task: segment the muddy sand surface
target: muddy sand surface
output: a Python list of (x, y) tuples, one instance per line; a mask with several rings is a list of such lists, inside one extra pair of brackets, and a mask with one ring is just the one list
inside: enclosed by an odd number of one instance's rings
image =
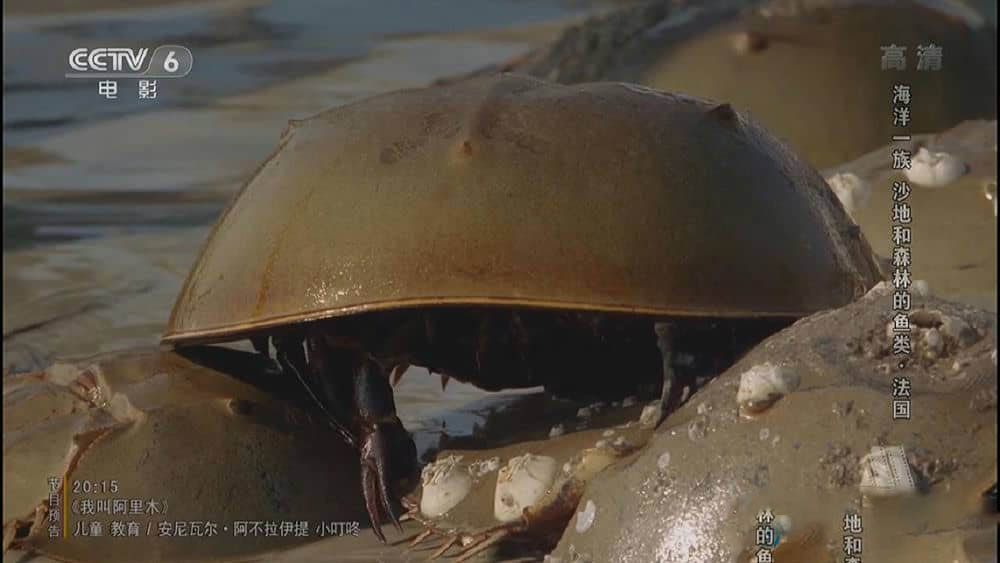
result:
[(968, 168), (964, 174), (948, 185), (928, 188), (911, 182), (913, 191), (909, 201), (912, 211), (912, 278), (926, 280), (935, 295), (967, 303), (995, 312), (997, 308), (997, 227), (994, 203), (986, 197), (988, 186), (996, 186), (997, 162), (996, 157), (997, 121), (970, 121), (938, 134), (914, 136), (910, 143), (898, 143), (878, 149), (852, 162), (822, 172), (827, 179), (837, 173), (853, 173), (864, 181), (871, 195), (867, 202), (854, 212), (854, 217), (877, 254), (888, 258), (892, 252), (892, 187), (894, 182), (908, 181), (905, 175), (891, 169), (891, 149), (907, 148), (915, 152), (921, 147), (934, 152), (942, 152), (956, 156)]
[[(885, 327), (891, 312), (891, 288), (883, 283), (863, 299), (840, 309), (815, 314), (768, 338), (669, 417), (637, 459), (604, 472), (591, 482), (580, 506), (594, 505), (591, 511), (579, 510), (553, 555), (564, 561), (753, 561), (757, 513), (766, 509), (789, 520), (774, 555), (774, 561), (805, 562), (843, 560), (844, 513), (853, 512), (862, 515), (864, 555), (879, 561), (949, 561), (974, 562), (995, 560), (997, 516), (982, 494), (996, 481), (996, 314), (931, 297), (916, 297), (913, 307), (914, 354), (900, 370)], [(910, 384), (911, 410), (907, 420), (893, 418), (891, 388), (894, 377), (906, 377)], [(863, 462), (874, 447), (903, 447), (904, 464), (897, 470)], [(768, 382), (782, 381), (781, 387), (761, 387), (756, 404), (738, 397), (765, 379), (751, 377), (750, 372), (768, 373)]]

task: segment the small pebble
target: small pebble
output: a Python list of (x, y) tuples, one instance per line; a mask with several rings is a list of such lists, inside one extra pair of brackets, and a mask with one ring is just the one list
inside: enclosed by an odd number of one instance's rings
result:
[(779, 435), (776, 435), (773, 439), (771, 443), (772, 443), (772, 447), (776, 447), (780, 440), (781, 439)]
[(967, 169), (966, 164), (954, 156), (944, 152), (932, 152), (921, 146), (912, 158), (910, 167), (904, 171), (907, 179), (914, 183), (927, 187), (943, 187), (950, 184), (959, 177), (966, 173)]
[(577, 418), (588, 418), (592, 416), (593, 412), (590, 407), (580, 407), (577, 412)]
[(615, 430), (611, 429), (607, 429), (609, 430), (605, 430), (602, 434), (602, 436), (607, 437), (609, 437), (615, 434)]
[(892, 285), (886, 281), (881, 281), (874, 286), (865, 294), (864, 299), (868, 300), (891, 294), (893, 290)]
[(929, 284), (926, 280), (915, 280), (911, 285), (911, 292), (919, 296), (926, 297), (930, 296), (931, 292)]
[(680, 401), (682, 403), (686, 402), (690, 395), (691, 391), (691, 390), (690, 386), (685, 386), (682, 390)]
[(596, 448), (603, 448), (607, 447), (608, 443), (608, 441), (603, 439), (602, 440), (598, 440), (595, 445)]
[(586, 532), (593, 524), (596, 514), (596, 506), (592, 500), (587, 500), (584, 509), (577, 513), (576, 532), (581, 533)]
[(939, 358), (944, 349), (944, 342), (939, 331), (934, 328), (923, 331), (922, 337), (925, 357), (929, 359), (934, 359)]
[(614, 440), (612, 444), (617, 447), (622, 447), (627, 446), (628, 442), (624, 436), (619, 436)]
[(696, 410), (697, 414), (701, 415), (706, 414), (710, 411), (711, 411), (711, 406), (710, 406), (706, 403), (703, 402), (698, 405)]
[(665, 452), (659, 456), (657, 461), (657, 465), (660, 470), (665, 470), (669, 466), (671, 459), (670, 452)]
[(647, 427), (651, 426), (657, 422), (660, 414), (660, 406), (658, 402), (656, 403), (658, 404), (645, 406), (642, 411), (639, 419), (640, 425)]
[(706, 436), (708, 423), (704, 416), (699, 416), (690, 422), (688, 426), (688, 437), (693, 441), (698, 441), (702, 439)]
[(800, 376), (787, 367), (766, 362), (754, 366), (741, 374), (737, 395), (737, 402), (742, 414), (759, 414), (766, 410), (782, 397), (789, 394), (797, 389), (800, 383)]
[(550, 438), (554, 438), (560, 436), (561, 436), (565, 433), (565, 429), (562, 424), (558, 424), (553, 426), (550, 430), (549, 435)]
[(837, 173), (825, 180), (840, 201), (848, 215), (853, 216), (857, 211), (865, 206), (871, 192), (871, 188), (869, 184), (853, 173), (846, 172), (842, 173)]
[(769, 429), (767, 428), (762, 428), (759, 433), (759, 438), (762, 442), (763, 441), (768, 439), (770, 435)]

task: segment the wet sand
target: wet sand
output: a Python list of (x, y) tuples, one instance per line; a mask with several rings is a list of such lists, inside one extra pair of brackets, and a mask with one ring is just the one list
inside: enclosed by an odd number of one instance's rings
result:
[[(968, 121), (940, 134), (915, 136), (909, 147), (913, 152), (919, 146), (957, 156), (967, 165), (968, 171), (950, 185), (933, 188), (914, 184), (911, 199), (912, 225), (913, 278), (927, 281), (933, 294), (997, 312), (997, 221), (992, 202), (985, 198), (985, 184), (997, 181), (996, 139), (997, 121)], [(889, 146), (876, 150), (856, 160), (823, 172), (828, 178), (837, 172), (852, 172), (867, 182), (871, 190), (870, 200), (853, 215), (877, 254), (888, 257), (892, 248), (892, 183), (907, 179), (901, 174), (892, 170)], [(905, 144), (895, 143), (892, 148), (903, 148)]]

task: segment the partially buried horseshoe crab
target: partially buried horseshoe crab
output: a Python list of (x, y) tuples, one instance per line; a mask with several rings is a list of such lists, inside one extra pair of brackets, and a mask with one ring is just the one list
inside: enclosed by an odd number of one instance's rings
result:
[[(410, 549), (421, 549), (433, 538), (442, 539), (443, 543), (427, 548), (435, 550), (429, 558), (436, 559), (455, 547), (459, 562), (467, 560), (509, 537), (522, 540), (534, 550), (546, 552), (555, 546), (584, 493), (589, 480), (606, 468), (639, 452), (652, 435), (655, 409), (652, 405), (621, 406), (617, 404), (598, 403), (587, 407), (585, 429), (540, 440), (529, 440), (488, 449), (458, 450), (441, 451), (435, 462), (423, 467), (420, 495), (403, 497), (411, 509), (406, 515), (422, 524), (426, 528), (409, 542)], [(634, 418), (641, 407), (643, 415), (638, 422)], [(524, 416), (514, 411), (509, 418)]]
[[(316, 539), (315, 523), (327, 519), (356, 522), (366, 512), (359, 496), (338, 494), (343, 487), (359, 487), (356, 462), (306, 397), (287, 395), (299, 387), (275, 385), (272, 367), (255, 354), (218, 347), (189, 348), (182, 353), (138, 350), (94, 357), (80, 364), (55, 364), (44, 371), (4, 378), (3, 549), (6, 562), (9, 548), (69, 561), (133, 562), (138, 561), (243, 560), (275, 549), (284, 550)], [(269, 526), (286, 521), (292, 528), (239, 534), (237, 522)], [(314, 440), (331, 441), (328, 448), (310, 448)]]
[(362, 490), (374, 532), (381, 540), (384, 517), (397, 524), (399, 484), (418, 472), (414, 444), (397, 417), (390, 382), (411, 364), (488, 389), (542, 386), (562, 394), (622, 395), (640, 383), (662, 384), (662, 417), (683, 395), (680, 380), (696, 368), (719, 371), (746, 347), (797, 317), (851, 302), (881, 278), (868, 244), (819, 175), (754, 122), (729, 107), (618, 82), (567, 87), (516, 75), (497, 75), (447, 86), (388, 93), (291, 123), (274, 154), (236, 196), (211, 233), (176, 302), (163, 341), (178, 346), (248, 339), (265, 355), (273, 348), (283, 370), (310, 388), (342, 438), (360, 453)]

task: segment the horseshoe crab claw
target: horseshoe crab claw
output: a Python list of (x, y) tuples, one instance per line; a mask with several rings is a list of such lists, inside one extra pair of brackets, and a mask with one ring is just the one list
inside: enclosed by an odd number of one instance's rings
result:
[(357, 534), (358, 522), (366, 521), (357, 459), (347, 444), (334, 438), (325, 418), (295, 406), (300, 403), (247, 383), (266, 374), (267, 363), (256, 356), (232, 350), (202, 348), (198, 362), (234, 366), (229, 375), (181, 355), (157, 351), (124, 353), (79, 365), (57, 364), (42, 372), (5, 378), (3, 394), (3, 496), (4, 552), (11, 548), (39, 553), (63, 561), (125, 561), (174, 560), (241, 558), (316, 540), (320, 523), (340, 522), (340, 533)]

